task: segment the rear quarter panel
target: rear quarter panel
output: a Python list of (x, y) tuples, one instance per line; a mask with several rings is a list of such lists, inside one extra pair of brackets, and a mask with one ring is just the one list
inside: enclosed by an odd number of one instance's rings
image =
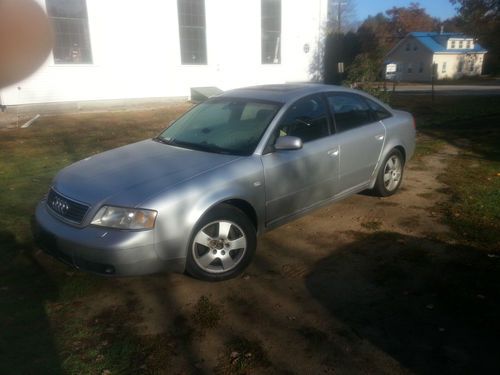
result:
[(405, 164), (413, 156), (415, 149), (415, 139), (416, 133), (414, 125), (414, 118), (410, 113), (403, 111), (391, 109), (393, 116), (382, 121), (386, 129), (386, 141), (384, 144), (377, 167), (372, 177), (372, 187), (375, 182), (377, 174), (382, 162), (390, 151), (397, 147), (402, 147), (404, 150)]

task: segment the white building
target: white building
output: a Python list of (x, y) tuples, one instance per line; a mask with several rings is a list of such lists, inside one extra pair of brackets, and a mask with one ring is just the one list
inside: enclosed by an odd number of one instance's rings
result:
[(327, 0), (83, 0), (37, 0), (46, 11), (55, 28), (56, 40), (53, 52), (41, 68), (29, 78), (13, 86), (0, 90), (0, 104), (8, 105), (70, 101), (141, 98), (188, 97), (192, 87), (214, 86), (225, 89), (258, 84), (309, 80), (317, 68), (321, 35), (327, 14)]
[(431, 81), (433, 64), (436, 74), (434, 79), (456, 79), (465, 76), (472, 76), (481, 75), (484, 57), (487, 51), (478, 44), (473, 38), (457, 33), (417, 32), (411, 32), (387, 54), (386, 61), (397, 66), (396, 79), (403, 81)]

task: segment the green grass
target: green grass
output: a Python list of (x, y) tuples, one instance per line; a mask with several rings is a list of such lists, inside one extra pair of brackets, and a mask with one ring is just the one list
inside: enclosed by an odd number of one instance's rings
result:
[(106, 368), (118, 373), (128, 366), (127, 357), (130, 351), (137, 351), (138, 343), (126, 341), (132, 336), (127, 330), (126, 335), (115, 340), (116, 345), (101, 349), (92, 345), (88, 346), (85, 355), (76, 355), (72, 343), (76, 341), (99, 342), (98, 326), (94, 330), (88, 324), (65, 313), (76, 299), (97, 292), (104, 279), (70, 270), (56, 262), (51, 262), (49, 270), (42, 264), (33, 247), (31, 232), (31, 224), (36, 204), (47, 191), (54, 175), (63, 167), (95, 153), (154, 136), (172, 120), (189, 107), (186, 103), (157, 110), (116, 113), (62, 115), (43, 117), (26, 129), (0, 130), (0, 314), (0, 374), (24, 373), (51, 374), (65, 373), (72, 374), (99, 374)]
[(450, 188), (446, 191), (450, 198), (443, 206), (446, 221), (453, 229), (460, 239), (491, 250), (500, 249), (500, 96), (471, 96), (467, 97), (447, 96), (436, 96), (434, 105), (429, 97), (421, 96), (412, 97), (400, 95), (393, 98), (393, 106), (407, 110), (415, 114), (420, 142), (417, 148), (417, 158), (440, 151), (444, 145), (449, 144), (457, 148), (459, 154), (451, 157), (451, 161), (439, 178)]
[(269, 367), (270, 365), (267, 355), (260, 342), (247, 339), (246, 337), (236, 336), (226, 343), (226, 349), (224, 354), (219, 358), (219, 362), (214, 372), (219, 375), (246, 374), (256, 369)]
[(144, 355), (144, 348), (147, 348), (146, 339), (144, 341), (134, 331), (131, 326), (137, 318), (133, 310), (126, 306), (110, 307), (93, 318), (81, 321), (78, 310), (67, 304), (63, 309), (54, 314), (53, 318), (55, 322), (59, 323), (54, 330), (57, 334), (57, 339), (61, 352), (62, 361), (61, 366), (65, 373), (74, 374), (99, 374), (108, 369), (112, 374), (129, 373), (137, 373), (139, 365)]
[[(148, 372), (136, 366), (146, 364), (148, 369), (163, 368), (169, 359), (169, 352), (164, 349), (172, 340), (187, 342), (199, 330), (217, 327), (223, 315), (220, 307), (205, 297), (196, 304), (191, 315), (174, 322), (174, 330), (166, 335), (146, 337), (139, 336), (127, 325), (135, 316), (129, 311), (120, 309), (106, 311), (110, 318), (100, 317), (98, 323), (80, 319), (78, 305), (83, 297), (97, 296), (106, 279), (72, 271), (56, 262), (49, 262), (34, 251), (31, 236), (31, 223), (36, 203), (47, 191), (53, 176), (63, 167), (90, 155), (115, 147), (154, 136), (188, 106), (184, 105), (161, 110), (100, 114), (61, 115), (40, 118), (29, 129), (0, 130), (0, 250), (0, 374), (26, 373), (47, 374), (101, 374), (105, 369), (117, 374), (129, 371)], [(436, 97), (434, 106), (426, 96), (395, 95), (392, 100), (392, 107), (406, 109), (415, 114), (420, 135), (417, 153), (423, 156), (437, 152), (448, 142), (461, 150), (440, 177), (448, 186), (449, 200), (443, 208), (447, 222), (453, 227), (461, 240), (474, 242), (490, 249), (498, 248), (500, 237), (500, 126), (500, 97)], [(260, 344), (243, 338), (236, 338), (227, 343), (227, 350), (218, 369), (222, 373), (243, 373), (267, 365), (266, 355)], [(109, 319), (119, 322), (121, 326), (114, 325)], [(368, 224), (372, 230), (377, 230), (373, 224)], [(321, 339), (312, 334), (312, 340)], [(235, 351), (239, 355), (230, 358)]]
[(201, 333), (207, 329), (214, 328), (218, 325), (220, 321), (222, 316), (222, 312), (220, 306), (211, 301), (207, 296), (201, 296), (197, 302), (194, 307), (194, 311), (192, 315), (192, 319), (195, 325)]
[(382, 224), (382, 222), (378, 221), (368, 221), (366, 222), (361, 223), (361, 224), (362, 227), (368, 230), (375, 231), (379, 230), (381, 228)]

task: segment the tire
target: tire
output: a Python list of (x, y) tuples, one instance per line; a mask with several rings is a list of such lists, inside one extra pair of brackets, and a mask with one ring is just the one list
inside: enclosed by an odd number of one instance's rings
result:
[(256, 249), (256, 229), (247, 216), (240, 210), (230, 205), (221, 204), (204, 215), (196, 225), (189, 243), (186, 267), (187, 273), (196, 278), (208, 281), (220, 281), (232, 278), (240, 274), (250, 264)]
[(397, 149), (393, 149), (385, 158), (378, 172), (377, 179), (373, 190), (375, 194), (384, 197), (392, 195), (396, 193), (400, 186), (403, 178), (404, 166), (404, 158), (401, 152)]

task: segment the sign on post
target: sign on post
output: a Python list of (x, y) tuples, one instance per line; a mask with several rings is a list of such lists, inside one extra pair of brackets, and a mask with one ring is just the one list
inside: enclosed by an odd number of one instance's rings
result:
[(387, 64), (386, 67), (386, 73), (395, 73), (397, 70), (397, 64), (391, 63), (392, 64)]

